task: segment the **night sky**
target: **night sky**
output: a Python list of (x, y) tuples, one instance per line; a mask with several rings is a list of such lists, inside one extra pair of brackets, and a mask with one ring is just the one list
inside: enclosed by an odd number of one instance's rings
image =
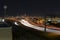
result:
[(7, 8), (7, 15), (11, 16), (24, 15), (26, 12), (26, 14), (32, 16), (30, 15), (34, 16), (32, 15), (38, 16), (42, 15), (42, 16), (46, 15), (51, 16), (56, 16), (60, 15), (60, 3), (58, 2), (46, 2), (36, 1), (38, 0), (34, 1), (30, 0), (31, 1), (27, 0), (0, 0), (0, 16), (3, 16), (4, 15), (4, 11), (3, 6), (5, 5), (9, 6)]

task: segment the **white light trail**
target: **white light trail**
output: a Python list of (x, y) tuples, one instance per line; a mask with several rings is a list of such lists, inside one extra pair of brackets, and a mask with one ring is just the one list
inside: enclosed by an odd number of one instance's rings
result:
[(13, 23), (16, 25), (18, 25), (18, 23), (16, 22)]
[[(31, 28), (41, 31), (44, 31), (44, 28), (43, 27), (39, 27), (31, 24), (27, 21), (23, 19), (22, 18), (19, 22), (24, 25)], [(60, 35), (60, 31), (52, 29), (50, 29), (46, 28), (46, 31), (49, 32), (53, 33), (58, 34)]]

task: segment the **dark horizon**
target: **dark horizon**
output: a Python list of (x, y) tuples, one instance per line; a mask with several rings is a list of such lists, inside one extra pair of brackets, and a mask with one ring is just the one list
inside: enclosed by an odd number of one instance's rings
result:
[(32, 15), (39, 16), (41, 15), (46, 16), (44, 15), (51, 16), (59, 16), (60, 14), (60, 8), (59, 4), (60, 4), (59, 2), (46, 2), (34, 1), (30, 0), (32, 1), (28, 0), (30, 1), (24, 0), (1, 0), (0, 3), (0, 16), (3, 16), (4, 15), (4, 11), (3, 6), (6, 5), (8, 6), (7, 11), (7, 15), (9, 15), (10, 17), (10, 15), (14, 16), (18, 16), (17, 15), (18, 12), (18, 15), (22, 15), (26, 13), (27, 15), (31, 15), (34, 16)]

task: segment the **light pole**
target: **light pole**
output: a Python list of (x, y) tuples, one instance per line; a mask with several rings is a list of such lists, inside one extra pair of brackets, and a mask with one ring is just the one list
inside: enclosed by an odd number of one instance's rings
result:
[(7, 5), (4, 5), (4, 18), (6, 15), (7, 9)]
[(44, 30), (46, 33), (46, 15), (45, 18), (45, 26)]

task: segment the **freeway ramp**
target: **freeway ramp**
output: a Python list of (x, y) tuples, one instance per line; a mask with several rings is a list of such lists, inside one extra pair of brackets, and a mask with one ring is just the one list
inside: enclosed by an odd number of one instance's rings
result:
[[(21, 19), (19, 22), (23, 25), (27, 27), (35, 29), (39, 31), (43, 31), (44, 32), (44, 27), (41, 27), (33, 25), (24, 19)], [(52, 37), (56, 37), (56, 36), (60, 35), (60, 31), (58, 30), (57, 30), (46, 28), (46, 34), (44, 33), (46, 37), (47, 36), (48, 38), (48, 36)]]
[[(20, 23), (28, 27), (41, 31), (44, 31), (44, 27), (39, 27), (31, 24), (27, 21), (22, 19), (20, 22), (22, 22)], [(56, 34), (60, 34), (60, 31), (58, 30), (50, 29), (46, 28), (47, 33), (48, 32), (51, 32)]]

